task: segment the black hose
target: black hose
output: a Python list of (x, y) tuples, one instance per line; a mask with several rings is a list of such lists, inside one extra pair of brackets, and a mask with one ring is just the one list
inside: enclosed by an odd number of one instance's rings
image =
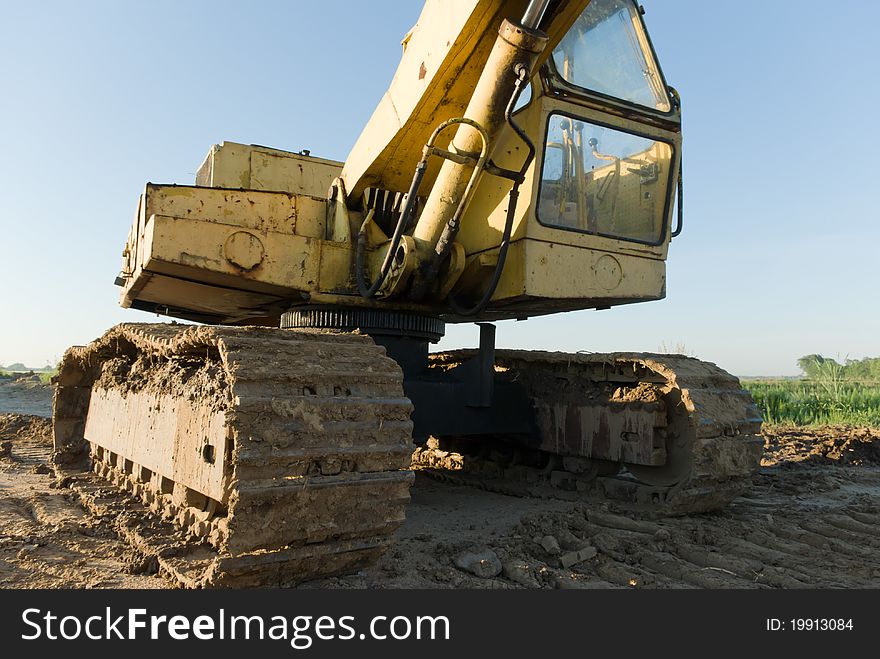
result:
[(514, 215), (517, 203), (519, 183), (515, 183), (509, 195), (509, 201), (506, 220), (496, 266), (489, 284), (478, 303), (470, 308), (462, 307), (452, 295), (449, 299), (449, 306), (457, 315), (466, 316), (472, 316), (482, 311), (491, 299), (500, 280), (509, 247)]
[(505, 118), (508, 124), (514, 131), (526, 144), (528, 148), (528, 155), (510, 192), (506, 220), (498, 255), (498, 260), (492, 277), (480, 300), (472, 307), (462, 307), (454, 297), (450, 295), (449, 305), (453, 312), (462, 316), (471, 316), (480, 313), (490, 301), (496, 290), (503, 270), (511, 238), (513, 222), (519, 194), (519, 187), (523, 181), (526, 173), (535, 158), (536, 150), (534, 144), (525, 132), (514, 121), (512, 115), (528, 77), (528, 70), (519, 63), (516, 70), (517, 76), (514, 92), (505, 111)]
[(683, 157), (679, 164), (679, 171), (677, 185), (677, 225), (670, 235), (670, 240), (681, 234), (683, 227)]

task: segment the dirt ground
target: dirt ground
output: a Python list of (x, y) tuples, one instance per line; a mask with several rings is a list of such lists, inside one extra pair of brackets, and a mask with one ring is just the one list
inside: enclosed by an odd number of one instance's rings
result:
[[(616, 513), (613, 504), (576, 504), (555, 500), (517, 498), (437, 481), (419, 473), (405, 523), (398, 533), (396, 545), (376, 565), (361, 573), (303, 584), (304, 588), (669, 588), (880, 587), (880, 431), (845, 427), (810, 428), (765, 428), (765, 458), (750, 492), (719, 513), (652, 519)], [(71, 490), (56, 480), (47, 464), (51, 448), (50, 424), (47, 418), (51, 411), (51, 387), (21, 382), (0, 384), (0, 587), (55, 588), (168, 588), (169, 583), (149, 573), (155, 569), (116, 535), (113, 521), (86, 513)]]
[(11, 378), (0, 378), (0, 413), (9, 412), (48, 418), (52, 417), (52, 387), (41, 382), (38, 375)]
[(119, 540), (112, 527), (86, 513), (69, 490), (58, 487), (47, 464), (51, 448), (51, 427), (48, 418), (0, 414), (0, 588), (160, 588), (165, 585), (158, 578), (133, 575), (141, 559)]

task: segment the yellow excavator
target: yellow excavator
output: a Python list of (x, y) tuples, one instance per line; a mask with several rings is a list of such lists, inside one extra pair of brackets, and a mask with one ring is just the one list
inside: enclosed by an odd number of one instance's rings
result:
[[(705, 511), (723, 506), (746, 489), (761, 454), (760, 415), (739, 381), (714, 365), (682, 356), (627, 353), (595, 354), (495, 350), (493, 321), (664, 299), (665, 258), (681, 227), (681, 123), (679, 95), (665, 82), (638, 6), (631, 0), (428, 0), (414, 28), (405, 37), (397, 74), (344, 163), (270, 148), (225, 142), (211, 148), (192, 186), (146, 184), (126, 243), (120, 275), (121, 305), (192, 322), (119, 325), (88, 346), (69, 348), (62, 361), (54, 401), (55, 461), (59, 468), (115, 487), (171, 529), (158, 553), (167, 571), (184, 585), (284, 585), (356, 569), (381, 556), (404, 518), (415, 468), (502, 491), (541, 492), (588, 501), (609, 498), (634, 509), (670, 514)], [(479, 346), (472, 350), (429, 354), (449, 323), (478, 322)]]

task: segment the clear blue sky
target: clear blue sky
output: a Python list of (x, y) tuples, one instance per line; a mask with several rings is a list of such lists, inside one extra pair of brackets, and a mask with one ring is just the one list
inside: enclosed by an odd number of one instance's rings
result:
[[(91, 341), (117, 321), (157, 320), (155, 316), (117, 308), (113, 281), (138, 194), (146, 181), (188, 184), (211, 144), (224, 140), (268, 145), (343, 160), (395, 71), (402, 37), (417, 18), (422, 2), (398, 0), (315, 2), (150, 1), (0, 2), (0, 337), (0, 364), (20, 360), (36, 367), (58, 359), (67, 345)], [(648, 25), (668, 80), (683, 94), (685, 130), (686, 229), (669, 251), (667, 300), (601, 312), (585, 312), (499, 325), (500, 346), (568, 350), (651, 350), (683, 344), (689, 352), (741, 374), (797, 374), (796, 358), (808, 353), (855, 358), (880, 354), (878, 178), (880, 145), (874, 120), (880, 100), (879, 4), (865, 1), (778, 3), (755, 0), (725, 2), (644, 0)], [(445, 346), (476, 342), (475, 327), (450, 328)]]

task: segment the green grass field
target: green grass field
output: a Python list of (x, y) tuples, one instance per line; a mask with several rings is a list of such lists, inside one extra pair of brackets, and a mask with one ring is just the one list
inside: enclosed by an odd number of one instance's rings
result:
[(742, 385), (750, 392), (762, 412), (765, 422), (773, 424), (815, 425), (836, 424), (848, 424), (862, 426), (880, 427), (880, 383), (873, 382), (839, 381), (828, 382), (820, 380), (803, 379), (799, 380), (743, 380)]
[(742, 384), (751, 394), (761, 410), (765, 423), (804, 425), (847, 424), (880, 428), (880, 358), (867, 358), (860, 360), (836, 360), (814, 354), (799, 358), (798, 365), (806, 376), (802, 379), (758, 380), (743, 379)]

